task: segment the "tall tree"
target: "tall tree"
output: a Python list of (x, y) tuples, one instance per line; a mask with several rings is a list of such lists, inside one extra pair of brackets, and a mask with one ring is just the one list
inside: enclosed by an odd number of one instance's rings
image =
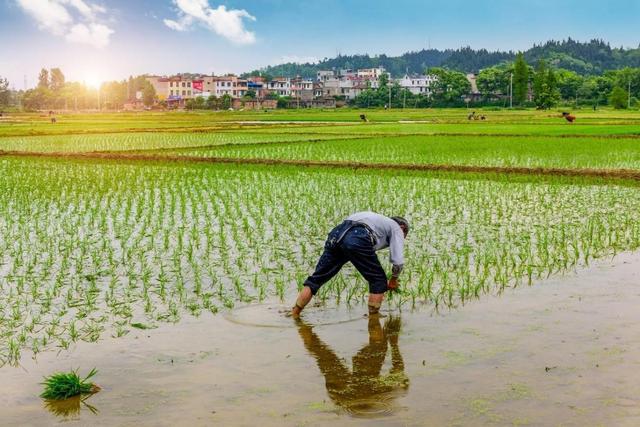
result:
[(624, 89), (618, 86), (616, 86), (612, 91), (610, 95), (609, 100), (611, 106), (616, 109), (626, 109), (628, 102), (628, 92)]
[(505, 64), (502, 65), (484, 69), (479, 72), (476, 80), (478, 88), (484, 99), (488, 100), (492, 98), (498, 98), (508, 93), (509, 89), (509, 76), (512, 70)]
[(549, 68), (545, 79), (545, 97), (544, 108), (548, 109), (552, 107), (557, 103), (560, 98), (560, 94), (558, 88), (558, 81), (555, 73), (553, 69)]
[(558, 82), (558, 89), (560, 93), (561, 98), (565, 100), (576, 100), (579, 95), (579, 90), (583, 85), (585, 79), (573, 71), (562, 69), (556, 71), (556, 75)]
[(156, 97), (156, 93), (155, 89), (151, 83), (145, 80), (142, 88), (143, 104), (146, 106), (152, 106), (155, 101)]
[(428, 74), (436, 76), (437, 80), (433, 85), (433, 100), (441, 104), (452, 105), (459, 105), (464, 101), (461, 99), (471, 91), (471, 84), (463, 73), (436, 67), (428, 70)]
[(39, 74), (38, 79), (38, 87), (43, 88), (49, 88), (50, 83), (49, 80), (49, 72), (44, 68), (42, 68)]
[(52, 68), (50, 71), (50, 84), (49, 86), (52, 91), (57, 92), (64, 86), (65, 82), (65, 77), (60, 68)]
[(388, 85), (389, 81), (389, 79), (388, 74), (384, 73), (382, 73), (379, 78), (378, 80), (379, 82), (378, 84), (379, 88), (384, 88)]
[(11, 92), (9, 89), (9, 81), (5, 78), (0, 77), (0, 107), (6, 107), (9, 105), (11, 98)]
[(527, 99), (529, 84), (529, 69), (522, 52), (517, 54), (514, 66), (513, 85), (513, 91), (514, 99), (517, 104), (523, 104)]
[(547, 76), (547, 68), (545, 60), (539, 60), (536, 66), (533, 82), (533, 86), (534, 100), (537, 108), (543, 108), (544, 100), (544, 95), (545, 83)]
[(135, 99), (135, 93), (134, 80), (132, 76), (129, 76), (127, 83), (127, 100), (131, 102)]

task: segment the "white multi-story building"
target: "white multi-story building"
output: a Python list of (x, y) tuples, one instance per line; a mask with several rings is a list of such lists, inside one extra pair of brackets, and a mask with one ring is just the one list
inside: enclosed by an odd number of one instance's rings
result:
[(282, 77), (278, 77), (273, 79), (266, 84), (267, 90), (279, 96), (291, 96), (291, 79)]
[(291, 87), (291, 96), (294, 98), (308, 99), (312, 99), (314, 95), (314, 84), (313, 80), (303, 79), (298, 77), (290, 81)]
[(227, 95), (233, 98), (238, 98), (242, 97), (247, 93), (248, 89), (248, 84), (247, 80), (241, 79), (234, 75), (226, 75), (228, 76), (215, 77), (215, 96), (220, 97)]
[(368, 80), (375, 80), (379, 79), (382, 74), (388, 74), (383, 67), (375, 67), (377, 68), (359, 69), (356, 74), (358, 78), (362, 78)]
[(323, 82), (329, 79), (331, 79), (335, 77), (335, 72), (331, 70), (321, 70), (317, 72), (317, 79), (315, 79), (319, 82)]
[(409, 90), (412, 94), (417, 95), (423, 95), (430, 96), (432, 92), (432, 85), (437, 81), (437, 77), (432, 75), (406, 75), (397, 81), (402, 88)]

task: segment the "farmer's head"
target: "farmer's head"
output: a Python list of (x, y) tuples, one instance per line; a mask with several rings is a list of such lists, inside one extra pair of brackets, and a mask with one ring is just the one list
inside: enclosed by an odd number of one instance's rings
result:
[(404, 234), (405, 239), (406, 238), (410, 228), (409, 225), (408, 221), (404, 218), (399, 216), (393, 216), (395, 217), (391, 217), (391, 219), (398, 223)]

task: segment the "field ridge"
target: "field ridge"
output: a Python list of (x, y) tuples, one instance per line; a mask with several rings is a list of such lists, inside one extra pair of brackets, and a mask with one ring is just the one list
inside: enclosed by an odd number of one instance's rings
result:
[(417, 171), (431, 171), (469, 173), (481, 173), (523, 175), (560, 176), (569, 177), (583, 177), (640, 181), (640, 171), (628, 169), (612, 169), (527, 167), (483, 166), (444, 164), (408, 164), (374, 163), (347, 161), (328, 161), (252, 158), (186, 156), (139, 154), (133, 154), (122, 152), (32, 152), (0, 150), (0, 156), (21, 157), (38, 157), (84, 159), (126, 160), (141, 161), (166, 161), (192, 163), (249, 164), (323, 167), (336, 168)]

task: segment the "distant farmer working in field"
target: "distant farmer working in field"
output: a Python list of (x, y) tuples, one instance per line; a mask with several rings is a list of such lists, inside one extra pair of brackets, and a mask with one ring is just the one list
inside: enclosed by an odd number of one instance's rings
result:
[(562, 113), (562, 117), (564, 117), (566, 121), (570, 122), (568, 123), (573, 123), (576, 119), (576, 117), (568, 112), (564, 112)]
[[(409, 230), (409, 223), (402, 217), (388, 217), (372, 212), (359, 212), (350, 216), (330, 232), (324, 246), (324, 251), (318, 262), (314, 273), (305, 280), (304, 287), (300, 292), (290, 314), (294, 317), (298, 317), (304, 308), (321, 287), (338, 273), (347, 262), (351, 262), (369, 284), (369, 298), (368, 302), (369, 314), (377, 314), (381, 306), (384, 294), (388, 290), (395, 290), (399, 287), (398, 278), (404, 266), (404, 241)], [(391, 277), (388, 281), (387, 276), (378, 259), (376, 251), (390, 247), (390, 260), (393, 266)]]

